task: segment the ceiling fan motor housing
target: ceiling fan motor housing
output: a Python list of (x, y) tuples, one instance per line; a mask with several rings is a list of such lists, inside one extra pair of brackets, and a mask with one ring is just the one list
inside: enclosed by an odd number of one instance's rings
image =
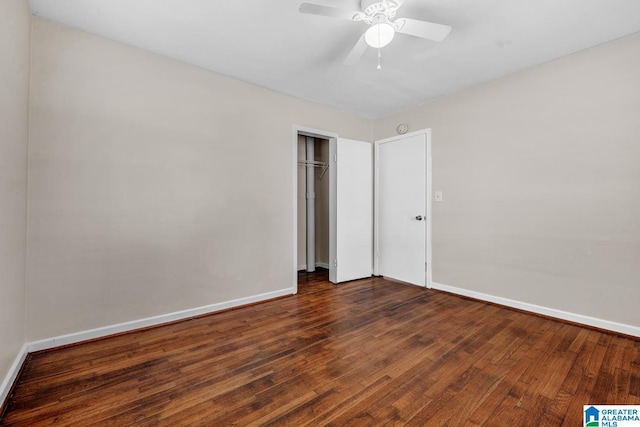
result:
[(361, 5), (361, 9), (367, 17), (372, 18), (377, 15), (385, 15), (388, 19), (392, 19), (395, 15), (397, 10), (400, 6), (402, 2), (395, 0), (385, 0), (381, 1), (377, 0), (362, 0)]

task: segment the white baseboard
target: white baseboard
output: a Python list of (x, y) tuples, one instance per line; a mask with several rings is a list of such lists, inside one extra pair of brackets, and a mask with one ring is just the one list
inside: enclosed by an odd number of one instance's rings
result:
[[(328, 263), (318, 262), (316, 262), (315, 265), (316, 267), (320, 267), (328, 270), (330, 267)], [(307, 266), (307, 264), (302, 264), (304, 265), (300, 265), (297, 267), (297, 271), (299, 271), (306, 270)]]
[(45, 339), (27, 343), (27, 352), (33, 352), (43, 350), (106, 336), (170, 322), (210, 313), (270, 299), (282, 296), (293, 294), (291, 288), (287, 288), (266, 293), (190, 309), (113, 325)]
[(0, 405), (5, 401), (23, 365), (28, 353), (80, 342), (138, 329), (193, 317), (270, 299), (293, 294), (291, 287), (266, 293), (209, 305), (122, 323), (74, 333), (25, 343), (19, 353), (5, 378), (0, 386)]
[(14, 383), (18, 376), (26, 358), (28, 353), (27, 344), (24, 344), (20, 350), (3, 381), (0, 387), (0, 406), (4, 403), (8, 396)]
[(438, 283), (432, 282), (430, 288), (440, 290), (480, 300), (494, 303), (505, 306), (548, 316), (615, 332), (637, 337), (640, 337), (640, 327), (615, 322), (583, 315), (573, 313), (514, 300), (464, 289)]

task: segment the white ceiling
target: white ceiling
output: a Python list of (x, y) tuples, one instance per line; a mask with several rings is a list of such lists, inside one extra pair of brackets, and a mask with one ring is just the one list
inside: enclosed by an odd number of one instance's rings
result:
[[(370, 118), (379, 118), (479, 83), (539, 64), (636, 32), (640, 31), (640, 0), (407, 0), (398, 12), (398, 17), (409, 17), (453, 26), (448, 38), (439, 43), (399, 34), (390, 45), (382, 49), (382, 70), (376, 70), (376, 52), (370, 48), (358, 64), (347, 67), (341, 63), (367, 26), (363, 23), (298, 13), (299, 0), (29, 0), (33, 14), (42, 17), (277, 91)], [(358, 0), (307, 0), (330, 6), (360, 11)]]

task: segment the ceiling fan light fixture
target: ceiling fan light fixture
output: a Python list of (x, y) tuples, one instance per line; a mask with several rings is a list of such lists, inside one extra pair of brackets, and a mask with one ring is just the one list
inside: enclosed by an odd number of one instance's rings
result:
[(383, 22), (374, 24), (366, 31), (365, 36), (365, 40), (368, 45), (374, 48), (381, 48), (389, 44), (393, 40), (395, 33), (395, 29), (391, 24)]

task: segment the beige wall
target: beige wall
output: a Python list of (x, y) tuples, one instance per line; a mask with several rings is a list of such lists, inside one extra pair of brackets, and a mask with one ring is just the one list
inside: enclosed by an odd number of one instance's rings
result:
[(2, 0), (0, 4), (0, 260), (0, 384), (5, 377), (25, 341), (25, 259), (26, 225), (27, 169), (29, 75), (31, 15), (25, 0)]
[[(287, 288), (292, 285), (293, 223), (293, 124), (330, 131), (355, 139), (372, 140), (370, 122), (36, 18), (33, 22), (30, 135), (27, 339), (31, 341)], [(636, 277), (640, 277), (640, 143), (639, 34), (512, 75), (373, 123), (375, 140), (393, 135), (398, 122), (408, 122), (412, 130), (430, 127), (433, 131), (433, 188), (444, 192), (444, 202), (433, 204), (434, 280), (447, 285), (633, 325), (640, 325), (635, 304), (640, 298)], [(17, 61), (1, 61), (0, 179), (0, 318), (5, 326), (0, 333), (0, 374), (6, 370), (24, 341), (24, 255), (29, 56), (29, 13), (24, 1), (0, 2), (0, 54)]]
[(294, 166), (292, 156), (294, 125), (336, 132), (350, 138), (371, 139), (370, 121), (296, 99), (37, 18), (33, 22), (31, 110), (29, 250), (28, 313), (28, 340), (35, 340), (284, 289), (292, 287)]
[(433, 147), (433, 190), (443, 190), (443, 203), (433, 203), (433, 279), (442, 284), (636, 326), (640, 324), (640, 145), (640, 33), (488, 83), (378, 121), (374, 124), (374, 139), (392, 136), (398, 123), (407, 122), (412, 130), (432, 127)]

